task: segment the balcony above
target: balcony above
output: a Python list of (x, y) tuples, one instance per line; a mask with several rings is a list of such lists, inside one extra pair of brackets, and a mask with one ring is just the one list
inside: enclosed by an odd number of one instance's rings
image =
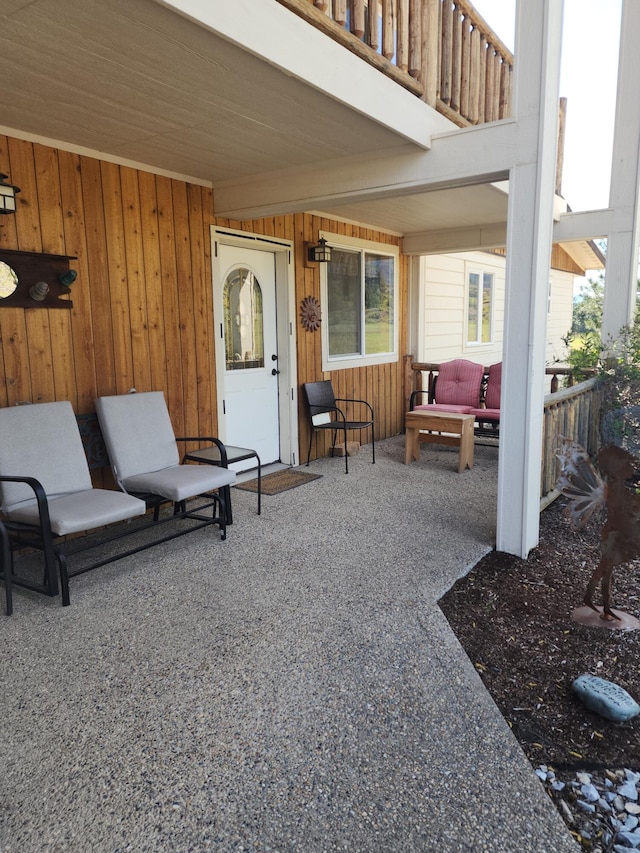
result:
[(461, 127), (510, 117), (514, 57), (468, 0), (336, 0), (277, 0), (426, 102)]
[[(397, 18), (390, 15), (390, 0), (330, 4), (337, 19), (330, 18), (317, 0), (262, 0), (250, 4), (229, 0), (113, 0), (8, 0), (0, 11), (0, 74), (9, 82), (0, 95), (0, 141), (15, 136), (126, 163), (213, 187), (216, 214), (233, 219), (249, 218), (257, 203), (241, 199), (242, 189), (270, 178), (277, 186), (292, 188), (293, 201), (259, 215), (321, 208), (318, 194), (305, 192), (308, 172), (350, 175), (356, 168), (371, 171), (406, 157), (412, 162), (431, 151), (432, 140), (465, 127), (469, 131), (509, 114), (512, 59), (466, 0), (397, 0)], [(365, 206), (324, 205), (326, 213), (402, 233), (505, 222), (506, 195), (490, 182), (505, 179), (505, 173), (478, 178), (473, 195), (460, 189), (418, 194), (406, 186), (391, 204), (371, 195)], [(377, 43), (368, 15), (380, 20)], [(289, 170), (299, 170), (299, 179), (288, 181)], [(393, 184), (399, 170), (389, 165)]]

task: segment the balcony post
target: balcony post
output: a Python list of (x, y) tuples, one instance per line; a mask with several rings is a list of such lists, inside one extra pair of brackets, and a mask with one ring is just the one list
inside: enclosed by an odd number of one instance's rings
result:
[(559, 82), (563, 0), (519, 0), (517, 14), (515, 120), (520, 124), (521, 138), (515, 164), (511, 169), (508, 210), (505, 318), (498, 487), (497, 549), (525, 558), (538, 541), (545, 368), (545, 347), (548, 279), (551, 255), (558, 116), (557, 109)]
[(640, 4), (635, 0), (623, 0), (615, 123), (609, 207), (615, 211), (615, 228), (609, 233), (605, 281), (602, 337), (605, 344), (616, 340), (622, 327), (631, 324), (635, 311), (638, 274), (638, 234), (640, 222), (640, 101), (637, 96), (640, 83), (640, 55), (638, 51), (638, 37), (640, 33)]

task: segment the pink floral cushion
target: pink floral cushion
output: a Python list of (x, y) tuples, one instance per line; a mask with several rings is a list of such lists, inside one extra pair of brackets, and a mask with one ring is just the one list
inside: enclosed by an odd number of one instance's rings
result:
[(487, 409), (493, 409), (498, 411), (499, 416), (501, 389), (501, 384), (502, 362), (489, 366), (488, 380), (485, 399)]
[(446, 405), (449, 410), (453, 412), (452, 406), (460, 406), (479, 407), (481, 387), (483, 375), (483, 366), (464, 359), (458, 359), (441, 364), (439, 370), (435, 389), (436, 405)]

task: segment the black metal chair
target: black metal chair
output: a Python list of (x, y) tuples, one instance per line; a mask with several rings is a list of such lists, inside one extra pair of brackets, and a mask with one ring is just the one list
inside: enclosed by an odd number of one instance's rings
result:
[[(367, 401), (347, 398), (336, 398), (330, 380), (308, 383), (303, 385), (308, 404), (310, 433), (307, 462), (307, 467), (309, 464), (313, 437), (315, 432), (321, 430), (333, 430), (332, 453), (335, 448), (338, 431), (342, 431), (344, 442), (345, 474), (348, 472), (347, 432), (371, 428), (372, 458), (372, 465), (375, 461), (374, 416), (373, 408)], [(349, 420), (345, 412), (337, 403), (345, 403), (353, 410), (356, 404), (367, 408), (367, 418), (362, 420)]]

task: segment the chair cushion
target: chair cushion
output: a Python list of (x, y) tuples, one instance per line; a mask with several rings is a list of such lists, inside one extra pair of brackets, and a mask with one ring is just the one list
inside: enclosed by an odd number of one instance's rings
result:
[(435, 389), (435, 404), (449, 404), (475, 407), (479, 407), (482, 380), (484, 371), (482, 365), (463, 359), (458, 359), (440, 364)]
[(172, 501), (181, 501), (234, 483), (236, 479), (235, 473), (231, 470), (215, 466), (193, 465), (177, 465), (171, 467), (129, 477), (122, 481), (122, 486), (127, 492), (142, 493), (150, 493), (161, 496)]
[[(121, 492), (95, 489), (73, 493), (48, 500), (52, 534), (59, 536), (85, 531), (145, 514), (146, 508), (144, 501)], [(8, 518), (13, 521), (39, 526), (38, 506), (32, 502), (21, 506), (7, 513)]]
[(492, 421), (499, 422), (500, 418), (500, 409), (478, 408), (470, 411), (478, 420), (485, 421)]
[(423, 404), (414, 407), (414, 411), (434, 411), (447, 412), (461, 414), (468, 414), (472, 413), (472, 409), (470, 406), (441, 404), (433, 403), (435, 404)]
[(501, 384), (502, 362), (491, 365), (489, 368), (487, 385), (485, 397), (486, 408), (490, 409), (499, 410), (501, 403)]
[[(66, 494), (91, 489), (92, 485), (90, 474), (76, 419), (70, 401), (55, 402), (0, 408), (0, 474), (4, 475), (33, 477), (41, 483), (47, 496)], [(35, 502), (34, 492), (28, 485), (3, 482), (1, 486), (2, 508), (6, 513), (22, 503), (30, 504)]]
[(179, 464), (179, 453), (163, 392), (144, 392), (105, 397), (95, 400), (96, 410), (116, 481), (120, 483), (132, 476), (162, 469)]

